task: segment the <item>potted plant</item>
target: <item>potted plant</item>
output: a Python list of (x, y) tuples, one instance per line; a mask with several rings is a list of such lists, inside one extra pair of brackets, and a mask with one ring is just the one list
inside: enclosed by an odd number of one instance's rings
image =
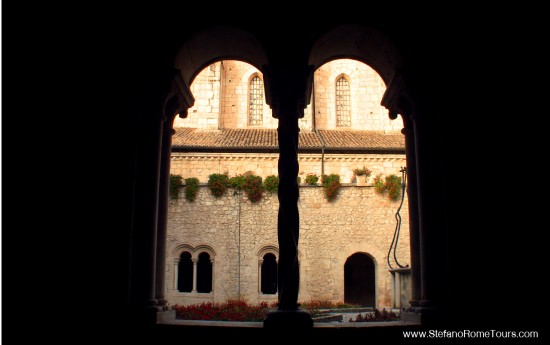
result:
[(359, 168), (353, 169), (354, 177), (358, 186), (363, 186), (367, 184), (368, 178), (371, 175), (372, 171), (364, 166), (362, 167), (364, 168)]
[(305, 182), (309, 185), (316, 185), (318, 181), (319, 177), (315, 174), (313, 173), (309, 173), (306, 175)]

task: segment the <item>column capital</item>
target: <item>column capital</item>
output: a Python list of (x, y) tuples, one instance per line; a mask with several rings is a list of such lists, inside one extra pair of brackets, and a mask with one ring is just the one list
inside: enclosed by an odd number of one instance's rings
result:
[(183, 79), (179, 70), (176, 70), (171, 82), (171, 89), (166, 98), (164, 112), (163, 116), (165, 121), (172, 122), (177, 114), (181, 118), (187, 118), (187, 110), (194, 105), (195, 100), (189, 86)]
[(385, 91), (380, 104), (389, 110), (389, 119), (396, 119), (398, 115), (401, 115), (404, 121), (407, 119), (412, 119), (414, 112), (414, 105), (411, 96), (410, 91), (405, 79), (405, 71), (401, 70), (397, 70)]
[(301, 65), (291, 66), (273, 65), (272, 64), (262, 66), (262, 71), (264, 78), (264, 84), (266, 99), (266, 103), (272, 108), (272, 115), (275, 119), (281, 116), (296, 116), (301, 119), (304, 115), (304, 110), (310, 102), (311, 98), (312, 90), (314, 67), (313, 65)]
[(194, 264), (198, 263), (199, 259), (197, 258), (193, 258), (191, 259)]

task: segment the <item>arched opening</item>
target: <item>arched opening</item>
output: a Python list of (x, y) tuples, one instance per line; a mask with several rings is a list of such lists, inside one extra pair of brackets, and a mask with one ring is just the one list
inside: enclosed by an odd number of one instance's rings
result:
[(189, 252), (186, 251), (181, 253), (180, 258), (178, 265), (178, 271), (177, 290), (181, 292), (191, 292), (193, 287), (193, 266), (192, 257)]
[(263, 262), (261, 268), (261, 292), (264, 294), (277, 294), (277, 263), (275, 255), (271, 253), (268, 253), (263, 256)]
[(210, 293), (212, 290), (212, 265), (209, 253), (203, 252), (199, 254), (197, 266), (197, 292), (202, 293)]
[(344, 297), (345, 303), (356, 304), (373, 307), (376, 306), (375, 297), (375, 268), (374, 261), (367, 255), (363, 253), (356, 253), (348, 257), (344, 266)]

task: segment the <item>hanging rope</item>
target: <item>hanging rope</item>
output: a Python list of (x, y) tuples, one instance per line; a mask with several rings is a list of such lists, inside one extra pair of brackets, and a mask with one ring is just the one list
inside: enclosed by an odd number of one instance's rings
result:
[(390, 256), (393, 248), (393, 256), (395, 263), (401, 268), (405, 268), (409, 265), (402, 266), (398, 261), (396, 252), (398, 244), (399, 237), (402, 220), (400, 213), (400, 211), (403, 205), (406, 188), (406, 179), (407, 181), (406, 167), (402, 167), (400, 171), (402, 174), (402, 186), (401, 201), (395, 215), (396, 221), (396, 226), (393, 237), (392, 242), (388, 251), (387, 258), (388, 265), (392, 270), (393, 268), (390, 261)]

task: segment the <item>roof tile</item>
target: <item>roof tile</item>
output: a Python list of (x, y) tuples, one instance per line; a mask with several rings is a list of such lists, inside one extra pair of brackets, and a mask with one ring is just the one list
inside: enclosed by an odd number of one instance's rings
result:
[[(245, 148), (278, 148), (277, 129), (239, 129), (205, 130), (193, 128), (175, 128), (175, 133), (173, 137), (173, 146), (179, 148), (230, 148), (234, 149)], [(320, 130), (316, 133), (311, 131), (300, 131), (299, 136), (299, 148), (322, 148), (321, 136), (327, 148), (346, 149), (404, 149), (404, 136), (397, 133), (386, 134), (380, 131), (350, 130)]]

